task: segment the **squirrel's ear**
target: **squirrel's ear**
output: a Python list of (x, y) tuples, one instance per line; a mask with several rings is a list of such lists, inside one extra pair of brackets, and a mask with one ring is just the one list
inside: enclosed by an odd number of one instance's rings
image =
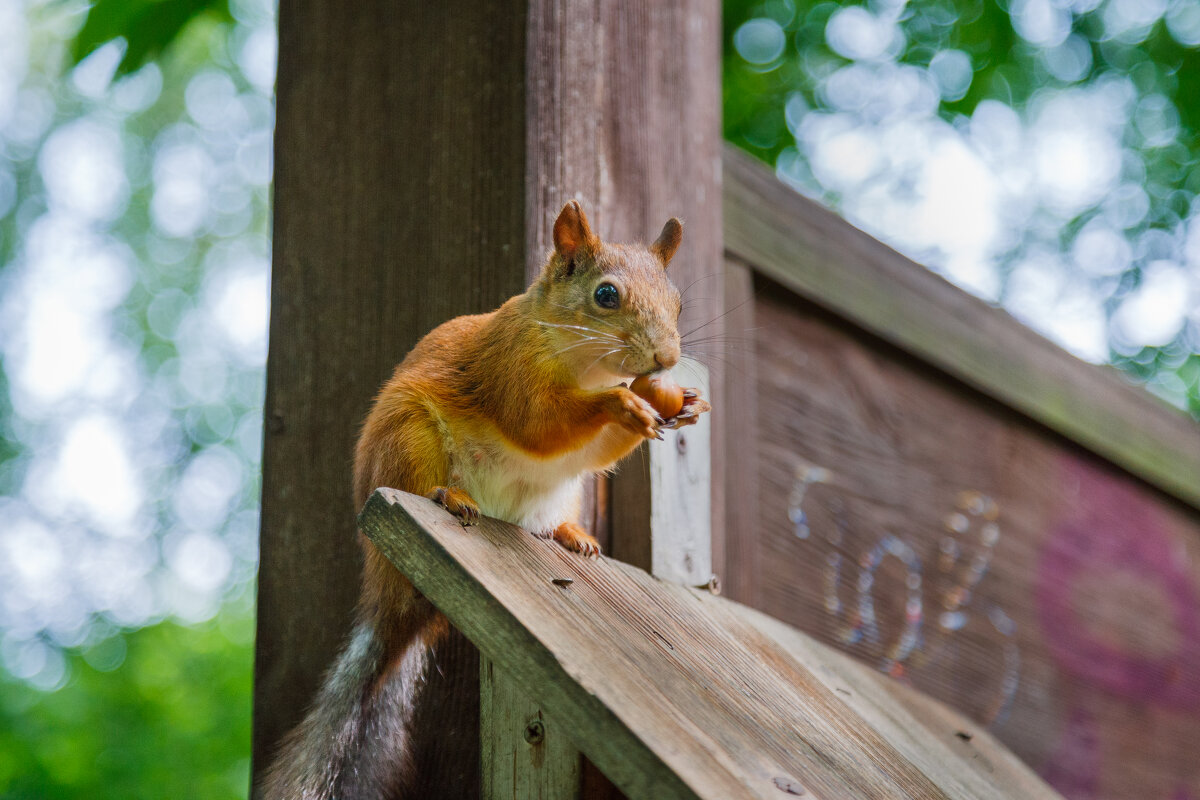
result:
[(563, 208), (554, 224), (553, 235), (556, 254), (567, 260), (575, 258), (581, 249), (594, 252), (599, 244), (599, 240), (592, 232), (582, 208), (576, 200), (570, 200)]
[(648, 248), (662, 263), (665, 268), (670, 262), (681, 242), (682, 234), (682, 224), (679, 219), (672, 217), (664, 226), (657, 240)]

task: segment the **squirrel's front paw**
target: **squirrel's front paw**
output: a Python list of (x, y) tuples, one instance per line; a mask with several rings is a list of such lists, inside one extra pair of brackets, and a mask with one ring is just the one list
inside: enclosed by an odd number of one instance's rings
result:
[(435, 488), (426, 496), (443, 507), (458, 519), (463, 527), (477, 524), (480, 516), (479, 508), (476, 502), (463, 490), (451, 487), (439, 487)]
[(599, 556), (601, 549), (596, 539), (584, 531), (582, 527), (572, 522), (564, 522), (555, 529), (552, 535), (553, 539), (565, 548), (571, 551), (580, 553), (587, 557)]
[(632, 432), (647, 438), (663, 439), (659, 429), (665, 422), (651, 404), (628, 389), (619, 387), (615, 396), (615, 407), (612, 412), (613, 420)]
[(665, 423), (663, 427), (670, 429), (675, 429), (698, 422), (700, 414), (711, 411), (711, 405), (700, 397), (696, 389), (684, 388), (684, 403), (680, 412)]

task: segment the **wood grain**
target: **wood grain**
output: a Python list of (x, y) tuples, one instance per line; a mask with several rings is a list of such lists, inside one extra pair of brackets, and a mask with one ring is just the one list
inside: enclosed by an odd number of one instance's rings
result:
[(1113, 369), (1080, 362), (996, 308), (970, 296), (790, 189), (759, 163), (727, 146), (725, 152), (725, 239), (728, 252), (779, 283), (1038, 422), (1075, 441), (1178, 498), (1200, 508), (1200, 425), (1118, 375)]
[[(450, 317), (493, 309), (526, 285), (525, 3), (519, 1), (403, 5), (372, 0), (347, 5), (314, 0), (283, 0), (280, 6), (274, 199), (274, 235), (255, 677), (253, 767), (256, 774), (266, 765), (278, 739), (298, 721), (344, 636), (357, 592), (358, 560), (350, 482), (352, 448), (358, 427), (380, 385), (419, 337)], [(477, 723), (468, 722), (464, 737), (476, 735)]]
[(1168, 798), (1200, 792), (1194, 744), (1200, 737), (1200, 514), (1076, 445), (761, 278), (756, 301), (758, 380), (757, 406), (758, 608), (964, 712), (991, 731), (1066, 795), (1093, 798)]
[(582, 769), (580, 753), (570, 741), (562, 724), (549, 718), (542, 709), (517, 682), (489, 659), (482, 658), (480, 666), (480, 736), (483, 800), (571, 800), (580, 796)]
[(815, 798), (1050, 798), (1056, 796), (982, 731), (972, 735), (971, 749), (955, 749), (955, 733), (969, 723), (933, 702), (911, 695), (901, 702), (869, 670), (852, 668), (795, 632), (782, 633), (767, 621), (747, 621), (748, 611), (706, 593), (659, 581), (638, 569), (612, 561), (584, 559), (508, 525), (490, 520), (466, 531), (430, 501), (382, 488), (369, 500), (359, 524), (378, 546), (486, 655), (529, 690), (550, 716), (565, 723), (575, 744), (631, 798), (776, 798), (801, 794)]

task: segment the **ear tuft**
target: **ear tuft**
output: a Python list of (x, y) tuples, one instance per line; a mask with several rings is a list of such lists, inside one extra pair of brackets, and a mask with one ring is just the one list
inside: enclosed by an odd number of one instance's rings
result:
[(578, 256), (581, 250), (594, 252), (599, 244), (598, 238), (592, 233), (585, 214), (577, 200), (571, 200), (564, 205), (554, 225), (553, 236), (556, 253), (569, 263)]
[(679, 219), (672, 217), (664, 226), (657, 240), (648, 248), (662, 263), (665, 268), (670, 262), (681, 243), (682, 235), (682, 224)]

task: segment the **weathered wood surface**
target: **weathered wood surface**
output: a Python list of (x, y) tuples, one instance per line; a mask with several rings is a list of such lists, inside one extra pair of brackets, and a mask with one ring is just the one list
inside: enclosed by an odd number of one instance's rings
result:
[(382, 488), (371, 498), (360, 517), (360, 527), (485, 654), (534, 695), (548, 715), (566, 725), (575, 744), (631, 798), (770, 798), (801, 795), (828, 800), (859, 798), (1051, 798), (1056, 796), (984, 731), (955, 714), (833, 654), (802, 636), (719, 597), (654, 579), (638, 569), (608, 560), (586, 560), (506, 524), (485, 519), (478, 528), (464, 529), (430, 501)]
[(1200, 507), (1200, 427), (1176, 410), (1124, 380), (1113, 369), (1082, 363), (997, 309), (970, 296), (790, 189), (759, 163), (727, 146), (724, 154), (725, 238), (727, 252), (775, 281), (1080, 444), (1190, 504)]
[(1200, 765), (1194, 755), (1200, 738), (1200, 514), (1036, 424), (761, 278), (755, 305), (758, 371), (756, 496), (759, 516), (755, 532), (742, 532), (758, 551), (758, 608), (969, 714), (1069, 797), (1170, 799), (1200, 796)]
[[(525, 2), (396, 5), (375, 0), (344, 4), (318, 0), (283, 0), (280, 7), (274, 200), (274, 234), (255, 682), (253, 760), (255, 774), (264, 767), (281, 736), (297, 722), (345, 635), (358, 586), (358, 557), (350, 483), (353, 442), (375, 392), (419, 337), (450, 317), (490, 310), (526, 286)], [(454, 646), (444, 652), (437, 681), (455, 681)], [(438, 722), (444, 743), (457, 740), (449, 711)], [(476, 758), (436, 760), (432, 766), (475, 768)], [(477, 736), (477, 722), (468, 717), (463, 736)], [(478, 667), (467, 662), (472, 684), (477, 687)]]
[(581, 754), (571, 741), (563, 724), (547, 717), (543, 710), (515, 680), (488, 658), (480, 658), (480, 731), (482, 800), (571, 800), (580, 796), (582, 777)]

